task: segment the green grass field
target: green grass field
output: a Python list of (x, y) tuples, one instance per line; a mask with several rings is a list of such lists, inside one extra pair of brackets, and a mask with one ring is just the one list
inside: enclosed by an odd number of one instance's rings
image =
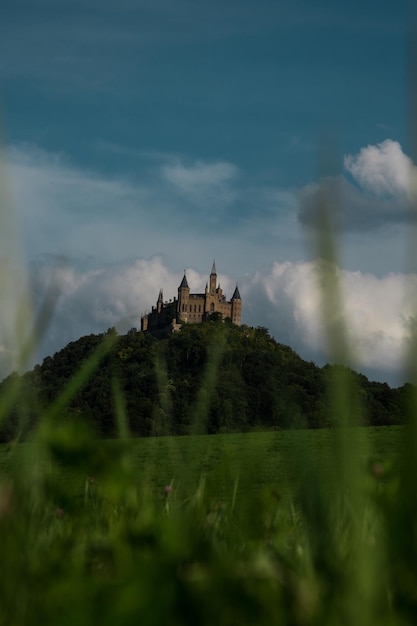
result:
[(69, 425), (41, 430), (36, 442), (0, 447), (0, 624), (217, 624), (382, 625), (413, 624), (417, 607), (417, 590), (415, 569), (416, 503), (414, 482), (403, 475), (405, 428), (398, 427), (294, 431), (207, 436), (167, 437), (133, 440), (96, 441), (80, 426)]
[[(331, 475), (336, 434), (334, 429), (296, 430), (203, 436), (143, 438), (131, 440), (128, 445), (133, 470), (140, 484), (144, 482), (153, 486), (156, 492), (171, 484), (185, 496), (189, 496), (195, 491), (202, 476), (215, 482), (220, 492), (239, 479), (239, 492), (255, 494), (262, 488), (284, 490), (295, 476), (303, 476), (303, 460), (308, 455), (308, 466), (313, 463), (318, 473), (324, 476)], [(360, 462), (366, 476), (366, 469), (372, 461), (388, 465), (394, 464), (401, 448), (403, 427), (356, 428), (352, 430), (362, 449), (362, 458), (354, 460)], [(21, 443), (11, 451), (10, 446), (0, 445), (0, 468), (6, 470), (12, 464), (23, 462), (40, 464), (45, 472), (47, 468), (40, 444)], [(67, 466), (63, 465), (57, 469), (56, 479), (62, 481), (74, 494), (81, 493), (84, 488), (84, 479), (94, 474), (94, 467), (85, 466), (85, 476), (80, 476), (77, 467), (74, 475), (70, 460)], [(103, 441), (99, 444), (105, 457), (111, 460), (113, 448), (119, 444), (112, 441)]]

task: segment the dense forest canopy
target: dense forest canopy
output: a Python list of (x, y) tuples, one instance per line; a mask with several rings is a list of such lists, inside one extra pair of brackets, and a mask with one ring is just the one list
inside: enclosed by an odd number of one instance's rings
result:
[(326, 427), (334, 423), (328, 392), (329, 384), (337, 371), (342, 370), (351, 380), (349, 401), (365, 423), (375, 425), (397, 424), (404, 421), (405, 408), (411, 385), (392, 390), (386, 383), (370, 382), (365, 376), (335, 365), (318, 366), (301, 358), (290, 347), (277, 343), (263, 327), (234, 326), (230, 323), (214, 320), (198, 325), (183, 325), (182, 330), (162, 339), (133, 329), (119, 337), (113, 328), (104, 334), (83, 336), (23, 375), (12, 374), (0, 384), (0, 399), (7, 397), (10, 390), (18, 381), (19, 393), (10, 410), (8, 419), (1, 425), (0, 440), (6, 441), (17, 436), (27, 437), (39, 421), (47, 408), (55, 400), (85, 361), (100, 345), (106, 336), (113, 335), (114, 342), (99, 364), (64, 409), (62, 418), (76, 417), (88, 421), (101, 436), (112, 437), (117, 431), (115, 400), (115, 382), (133, 435), (187, 434), (191, 432), (233, 432), (259, 429), (314, 428)]

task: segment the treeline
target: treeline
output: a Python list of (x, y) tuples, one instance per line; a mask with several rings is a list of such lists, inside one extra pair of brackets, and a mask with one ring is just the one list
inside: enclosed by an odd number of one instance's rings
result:
[(11, 405), (0, 427), (0, 441), (7, 441), (17, 436), (27, 438), (51, 404), (75, 376), (87, 359), (110, 334), (115, 341), (82, 386), (65, 405), (61, 418), (77, 417), (90, 423), (104, 437), (114, 436), (118, 430), (117, 411), (124, 412), (132, 435), (143, 436), (173, 434), (233, 432), (260, 429), (316, 428), (333, 425), (338, 416), (332, 414), (331, 389), (336, 375), (342, 373), (349, 381), (345, 400), (359, 420), (373, 426), (403, 423), (412, 386), (407, 384), (397, 389), (390, 388), (386, 383), (370, 382), (365, 376), (338, 366), (319, 367), (300, 358), (290, 347), (277, 343), (263, 327), (254, 328), (212, 321), (197, 325), (184, 325), (180, 331), (162, 339), (132, 329), (125, 335), (118, 336), (113, 328), (103, 334), (85, 336), (67, 346), (23, 376), (13, 374), (0, 383), (0, 402)]

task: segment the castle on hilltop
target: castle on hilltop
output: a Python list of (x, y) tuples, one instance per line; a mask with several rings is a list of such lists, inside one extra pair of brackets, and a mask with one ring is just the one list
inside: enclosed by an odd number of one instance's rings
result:
[(156, 305), (152, 307), (152, 310), (141, 317), (141, 330), (157, 334), (167, 334), (178, 329), (180, 322), (195, 323), (201, 323), (214, 314), (220, 315), (222, 319), (230, 318), (235, 325), (241, 325), (242, 301), (237, 284), (231, 300), (227, 302), (226, 297), (217, 281), (217, 273), (214, 261), (208, 282), (203, 293), (191, 293), (185, 273), (178, 289), (178, 297), (164, 303), (162, 289), (160, 290)]

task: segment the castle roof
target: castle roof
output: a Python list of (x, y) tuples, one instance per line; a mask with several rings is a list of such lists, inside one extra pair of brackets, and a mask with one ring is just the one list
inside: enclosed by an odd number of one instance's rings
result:
[(163, 293), (162, 289), (160, 289), (158, 298), (158, 302), (163, 302)]
[(215, 261), (213, 261), (212, 269), (211, 270), (211, 274), (213, 274), (217, 275), (215, 263)]
[(241, 298), (237, 284), (236, 287), (232, 297), (232, 301), (234, 299), (241, 299)]
[(189, 288), (189, 286), (186, 277), (185, 272), (184, 275), (180, 285), (179, 288)]

